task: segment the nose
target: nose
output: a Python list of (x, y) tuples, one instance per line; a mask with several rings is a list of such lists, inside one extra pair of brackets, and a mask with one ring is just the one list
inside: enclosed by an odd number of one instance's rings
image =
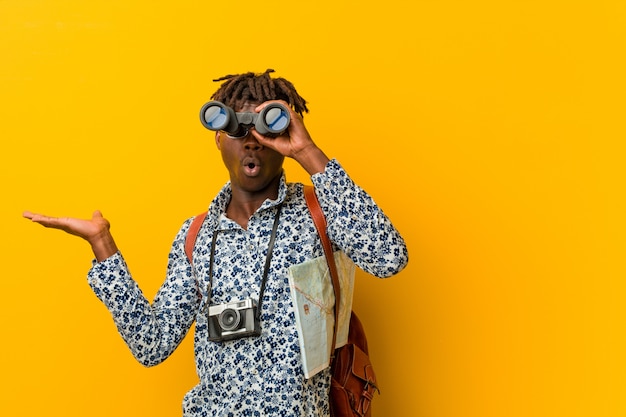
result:
[(242, 140), (244, 141), (243, 145), (246, 150), (249, 150), (258, 151), (263, 149), (263, 147), (251, 133), (247, 133), (249, 134)]

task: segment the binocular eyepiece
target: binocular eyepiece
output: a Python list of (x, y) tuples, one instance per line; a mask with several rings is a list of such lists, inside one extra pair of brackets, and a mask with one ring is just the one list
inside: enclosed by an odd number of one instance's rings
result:
[(210, 130), (217, 131), (222, 130), (232, 137), (244, 137), (250, 127), (254, 126), (257, 132), (263, 135), (272, 136), (278, 136), (286, 130), (290, 122), (290, 114), (287, 108), (281, 103), (271, 103), (262, 109), (260, 113), (244, 112), (236, 112), (231, 108), (218, 101), (210, 101), (203, 105), (200, 112), (200, 120), (204, 127)]

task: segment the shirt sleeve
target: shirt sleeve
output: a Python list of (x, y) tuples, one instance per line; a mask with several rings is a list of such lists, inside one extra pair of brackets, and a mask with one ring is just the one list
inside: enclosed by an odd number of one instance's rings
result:
[(184, 254), (184, 238), (188, 226), (187, 222), (177, 236), (169, 257), (166, 280), (159, 290), (152, 304), (146, 298), (132, 277), (121, 253), (119, 252), (99, 263), (94, 263), (88, 274), (88, 282), (96, 295), (111, 313), (120, 334), (137, 360), (145, 366), (155, 366), (170, 356), (183, 339), (193, 323), (200, 300), (196, 282), (191, 273), (191, 267)]
[(328, 163), (324, 172), (313, 175), (312, 179), (318, 199), (326, 217), (328, 237), (355, 262), (355, 264), (368, 273), (382, 278), (391, 276), (402, 270), (408, 262), (408, 251), (404, 240), (398, 231), (392, 224), (390, 220), (367, 193), (352, 181), (346, 172), (334, 158)]

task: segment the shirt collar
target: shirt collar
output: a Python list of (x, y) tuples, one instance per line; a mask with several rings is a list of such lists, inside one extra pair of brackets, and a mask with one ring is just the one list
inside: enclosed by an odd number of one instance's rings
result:
[[(209, 208), (209, 215), (210, 219), (215, 225), (218, 224), (220, 216), (226, 211), (226, 208), (232, 196), (231, 182), (229, 180), (222, 188), (212, 202)], [(286, 175), (283, 170), (279, 184), (278, 196), (276, 200), (267, 199), (264, 201), (257, 211), (258, 212), (268, 209), (275, 206), (284, 201), (287, 195), (287, 190)]]

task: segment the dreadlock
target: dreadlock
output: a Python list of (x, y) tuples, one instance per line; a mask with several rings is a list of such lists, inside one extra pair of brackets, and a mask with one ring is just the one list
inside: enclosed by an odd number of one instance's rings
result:
[(264, 73), (258, 74), (251, 72), (235, 75), (227, 75), (214, 80), (216, 82), (224, 81), (216, 92), (210, 98), (216, 100), (230, 107), (236, 109), (242, 108), (245, 101), (249, 100), (261, 103), (270, 100), (283, 100), (289, 104), (295, 112), (302, 116), (304, 112), (308, 112), (306, 102), (297, 92), (292, 83), (283, 78), (271, 78), (269, 74), (275, 71), (272, 69), (267, 69)]

